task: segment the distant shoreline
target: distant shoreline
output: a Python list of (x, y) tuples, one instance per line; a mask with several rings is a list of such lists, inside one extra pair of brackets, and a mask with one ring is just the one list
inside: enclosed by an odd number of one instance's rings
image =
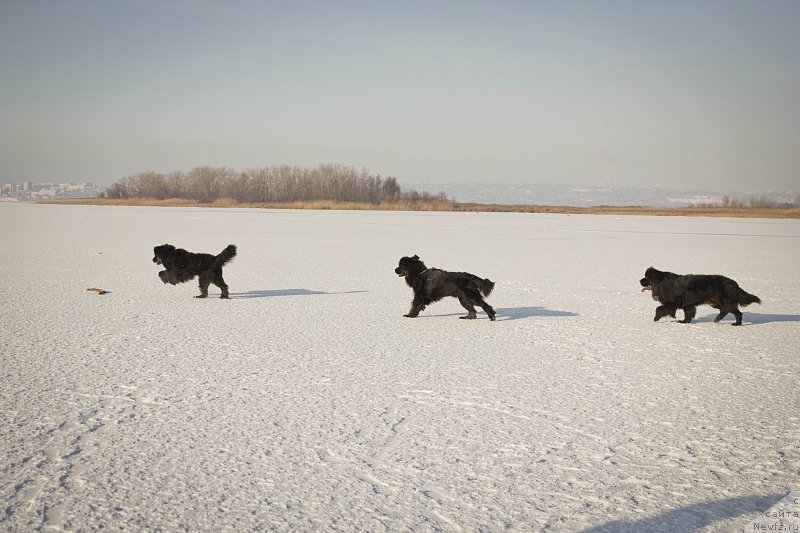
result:
[(599, 206), (585, 207), (546, 205), (516, 205), (449, 202), (422, 202), (416, 205), (408, 202), (385, 202), (378, 204), (324, 201), (261, 204), (257, 203), (239, 203), (229, 200), (220, 200), (210, 203), (204, 203), (179, 198), (160, 200), (144, 198), (118, 199), (85, 198), (41, 200), (34, 203), (41, 204), (117, 206), (193, 207), (286, 209), (336, 210), (399, 211), (488, 212), (531, 213), (646, 216), (675, 216), (800, 219), (800, 208), (659, 208), (643, 206)]

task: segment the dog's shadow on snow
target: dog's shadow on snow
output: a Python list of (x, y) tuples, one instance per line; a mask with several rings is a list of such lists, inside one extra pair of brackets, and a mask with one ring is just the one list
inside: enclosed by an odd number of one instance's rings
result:
[[(742, 309), (743, 317), (743, 325), (751, 325), (764, 324), (778, 322), (800, 322), (800, 315), (777, 314), (752, 313)], [(715, 313), (701, 317), (697, 317), (693, 322), (712, 322), (717, 315)], [(727, 317), (720, 321), (721, 324), (732, 323), (733, 317), (730, 313)]]
[(370, 291), (364, 290), (359, 290), (335, 292), (320, 291), (300, 288), (292, 289), (258, 290), (239, 293), (230, 293), (230, 299), (266, 298), (276, 297), (295, 296), (324, 295), (339, 295), (346, 294), (365, 293)]
[(786, 495), (777, 494), (763, 496), (746, 496), (714, 501), (703, 502), (668, 511), (653, 517), (629, 522), (625, 521), (615, 521), (583, 530), (582, 533), (635, 533), (643, 531), (695, 531), (712, 525), (718, 521), (748, 515), (753, 515), (754, 522), (775, 523), (763, 514)]
[[(565, 311), (552, 310), (541, 307), (521, 307), (517, 308), (496, 308), (496, 321), (503, 321), (512, 320), (535, 317), (569, 317), (578, 316), (576, 313)], [(417, 318), (431, 318), (457, 316), (461, 317), (464, 316), (464, 311), (459, 313), (450, 313), (428, 314), (419, 315)], [(489, 319), (484, 312), (478, 310), (477, 319)]]
[(744, 319), (754, 324), (763, 324), (775, 322), (800, 322), (800, 315), (773, 314), (751, 313), (743, 311)]
[(519, 307), (515, 308), (500, 308), (496, 309), (497, 321), (509, 320), (513, 320), (536, 317), (572, 317), (579, 316), (575, 312), (548, 309), (543, 307)]

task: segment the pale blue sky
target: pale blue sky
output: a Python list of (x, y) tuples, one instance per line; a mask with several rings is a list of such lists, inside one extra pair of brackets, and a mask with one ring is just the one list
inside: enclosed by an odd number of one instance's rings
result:
[(167, 172), (208, 164), (238, 169), (285, 164), (343, 163), (408, 182), (525, 182), (628, 185), (729, 190), (798, 190), (800, 173), (800, 0), (737, 1), (297, 1), (293, 2), (168, 0), (0, 0), (0, 181), (91, 181), (104, 184), (146, 169)]

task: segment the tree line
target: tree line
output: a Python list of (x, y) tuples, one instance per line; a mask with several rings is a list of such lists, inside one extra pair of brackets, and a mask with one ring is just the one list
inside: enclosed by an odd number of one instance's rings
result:
[(778, 209), (797, 208), (800, 204), (800, 198), (795, 197), (793, 200), (776, 200), (763, 195), (753, 195), (742, 198), (731, 197), (726, 194), (716, 201), (704, 202), (694, 202), (689, 204), (689, 208), (704, 209), (724, 208), (731, 209)]
[(378, 205), (384, 202), (393, 203), (419, 203), (448, 201), (443, 192), (435, 195), (424, 192), (402, 190), (395, 177), (381, 177), (366, 170), (356, 171), (354, 167), (337, 164), (323, 164), (313, 168), (285, 165), (257, 168), (239, 171), (224, 167), (200, 166), (187, 172), (175, 171), (168, 174), (146, 171), (122, 178), (100, 193), (101, 198), (120, 199), (147, 198), (161, 200), (177, 198), (209, 203), (225, 199), (247, 204), (279, 204), (320, 201), (327, 201)]

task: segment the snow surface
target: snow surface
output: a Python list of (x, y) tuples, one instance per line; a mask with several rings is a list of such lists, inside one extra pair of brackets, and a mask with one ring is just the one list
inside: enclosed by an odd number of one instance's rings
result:
[[(0, 531), (254, 531), (623, 531), (752, 530), (754, 520), (800, 485), (800, 279), (800, 221), (788, 220), (454, 213), (334, 212), (0, 204), (2, 295), (0, 338)], [(648, 265), (671, 271), (727, 274), (764, 302), (744, 309), (743, 327), (712, 323), (716, 310), (701, 306), (695, 323), (652, 322), (656, 304), (637, 282)], [(497, 282), (490, 301), (499, 319), (458, 320), (463, 311), (453, 298), (429, 306), (417, 319), (406, 319), (412, 291), (392, 272), (401, 256), (417, 253), (429, 266), (474, 272)], [(165, 243), (214, 254), (233, 242), (240, 255), (224, 269), (232, 299), (195, 299), (197, 284), (163, 285), (151, 260), (153, 246)]]

